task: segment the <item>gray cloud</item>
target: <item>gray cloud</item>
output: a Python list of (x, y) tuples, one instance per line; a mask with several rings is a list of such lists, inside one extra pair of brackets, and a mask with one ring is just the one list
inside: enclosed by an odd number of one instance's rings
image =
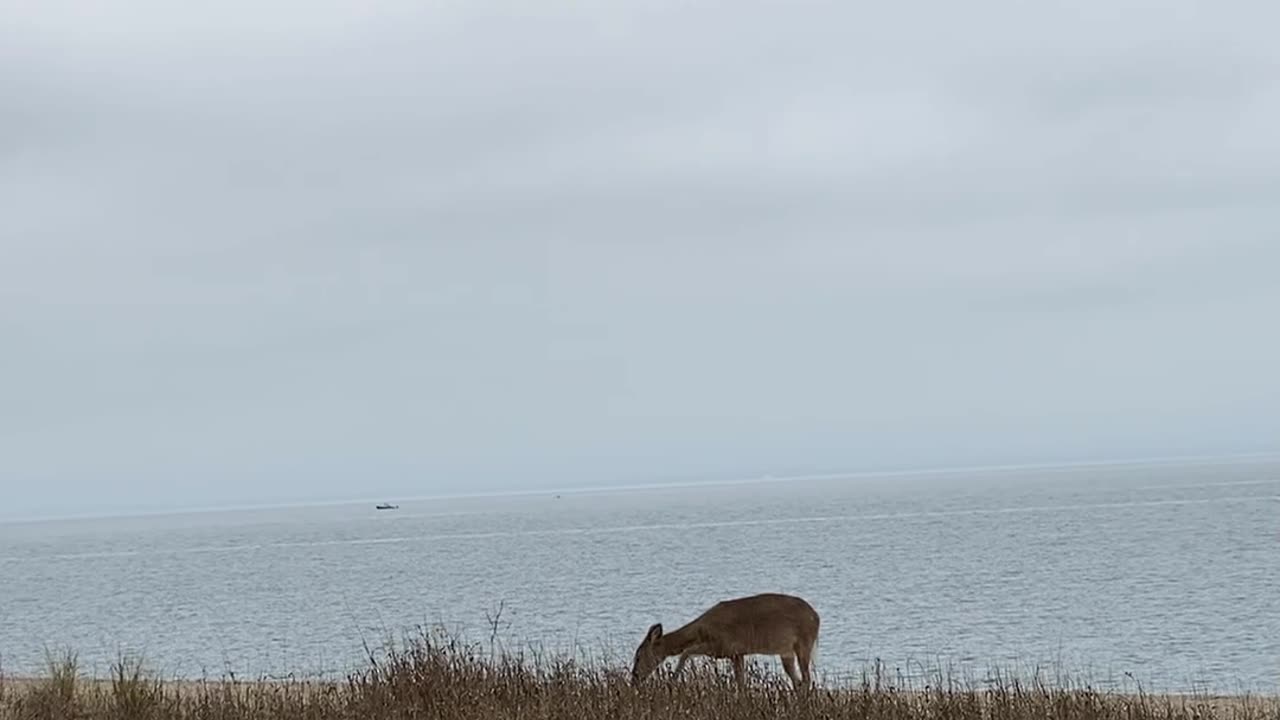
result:
[(0, 468), (5, 514), (41, 513), (56, 503), (94, 509), (602, 483), (857, 468), (1274, 449), (1280, 346), (1268, 328), (1279, 310), (1280, 58), (1270, 34), (1280, 14), (1266, 3), (1127, 2), (850, 5), (846, 3), (416, 4), (221, 4), (200, 9), (134, 0), (90, 13), (72, 2), (8, 6), (0, 36)]

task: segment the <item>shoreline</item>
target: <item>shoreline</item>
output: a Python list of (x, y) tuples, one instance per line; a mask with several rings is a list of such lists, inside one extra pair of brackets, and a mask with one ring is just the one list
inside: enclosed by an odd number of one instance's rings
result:
[[(1235, 693), (1184, 691), (1152, 692), (1069, 686), (1063, 687), (1046, 686), (1040, 688), (1024, 682), (1022, 686), (1025, 691), (1068, 694), (1090, 694), (1118, 700), (1168, 702), (1177, 704), (1214, 705), (1263, 705), (1280, 712), (1280, 691)], [(140, 679), (158, 684), (166, 690), (176, 690), (181, 694), (203, 689), (222, 690), (233, 688), (250, 689), (304, 689), (309, 690), (342, 689), (348, 686), (350, 677), (335, 679), (264, 677), (246, 678), (212, 678), (202, 679), (157, 677), (144, 672)], [(977, 686), (967, 687), (958, 684), (951, 691), (906, 687), (864, 688), (857, 684), (826, 685), (815, 681), (817, 689), (836, 694), (881, 693), (910, 697), (927, 697), (931, 695), (944, 694), (983, 696), (997, 691)], [(26, 692), (57, 680), (51, 676), (27, 675), (17, 676), (0, 673), (0, 692)], [(114, 678), (94, 675), (77, 675), (74, 682), (78, 690), (111, 691)], [(1009, 682), (1023, 682), (1012, 677)]]

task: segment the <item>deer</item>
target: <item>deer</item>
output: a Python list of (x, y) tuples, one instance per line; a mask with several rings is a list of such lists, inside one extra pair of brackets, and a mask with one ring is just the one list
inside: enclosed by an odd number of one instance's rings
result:
[(698, 656), (731, 660), (737, 686), (741, 688), (745, 682), (744, 658), (748, 655), (778, 655), (794, 689), (811, 686), (811, 663), (818, 636), (820, 621), (819, 615), (807, 601), (795, 596), (776, 593), (763, 593), (719, 602), (685, 625), (669, 633), (664, 633), (662, 623), (655, 623), (650, 627), (635, 652), (632, 671), (632, 685), (639, 685), (669, 657), (680, 656), (674, 674), (678, 677), (691, 656)]

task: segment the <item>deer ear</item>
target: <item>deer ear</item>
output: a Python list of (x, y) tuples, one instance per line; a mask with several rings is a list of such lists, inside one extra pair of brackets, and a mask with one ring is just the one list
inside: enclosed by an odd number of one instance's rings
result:
[(648, 631), (645, 640), (647, 642), (653, 642), (660, 638), (663, 634), (662, 624), (658, 623), (651, 626)]

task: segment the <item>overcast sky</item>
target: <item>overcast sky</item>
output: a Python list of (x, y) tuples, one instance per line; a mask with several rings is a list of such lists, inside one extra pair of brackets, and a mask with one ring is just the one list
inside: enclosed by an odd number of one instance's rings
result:
[(0, 515), (443, 493), (888, 468), (1280, 450), (1280, 9), (1275, 3), (1161, 0), (818, 2), (213, 2), (0, 0)]

